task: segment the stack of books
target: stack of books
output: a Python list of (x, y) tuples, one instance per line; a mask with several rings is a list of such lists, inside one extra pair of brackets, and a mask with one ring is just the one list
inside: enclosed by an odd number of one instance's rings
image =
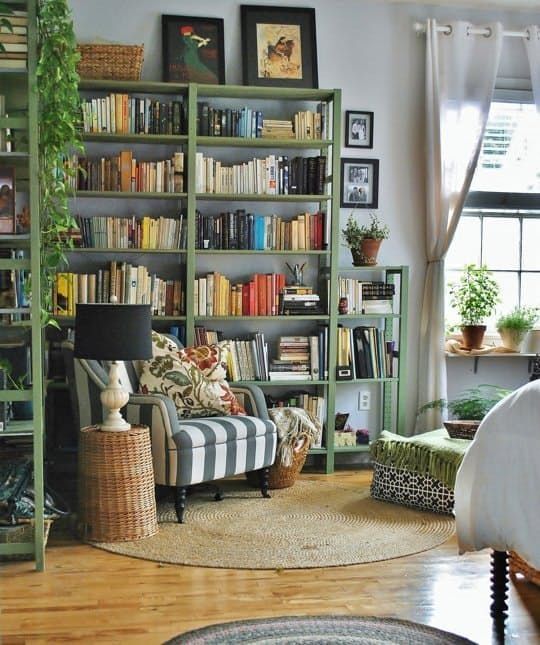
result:
[[(19, 69), (26, 69), (28, 49), (27, 38), (27, 25), (28, 19), (26, 11), (17, 10), (13, 10), (12, 13), (0, 13), (0, 68)], [(11, 25), (11, 30), (7, 25), (3, 24), (7, 20)]]
[(280, 294), (279, 305), (279, 313), (282, 315), (304, 315), (319, 314), (323, 313), (321, 306), (319, 295), (313, 293), (312, 287), (290, 285), (283, 288)]
[(270, 361), (269, 374), (269, 380), (273, 381), (284, 380), (318, 380), (320, 372), (320, 358), (321, 356), (319, 335), (312, 335), (310, 336), (283, 336), (279, 338), (277, 358)]
[(263, 120), (262, 137), (266, 138), (285, 139), (294, 138), (293, 125), (291, 120), (265, 119)]

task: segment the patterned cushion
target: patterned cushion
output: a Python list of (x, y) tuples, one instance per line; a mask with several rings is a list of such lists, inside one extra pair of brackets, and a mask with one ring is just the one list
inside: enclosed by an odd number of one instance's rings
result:
[(374, 470), (371, 488), (371, 494), (374, 498), (439, 513), (452, 513), (454, 505), (454, 492), (438, 480), (430, 476), (374, 462)]
[(183, 348), (179, 350), (179, 354), (183, 360), (189, 361), (200, 369), (209, 380), (216, 381), (225, 381), (227, 374), (227, 368), (228, 358), (230, 354), (230, 340), (225, 340), (216, 344), (208, 345), (202, 345)]
[[(207, 377), (197, 366), (194, 360), (188, 360), (171, 341), (156, 332), (152, 332), (153, 359), (145, 361), (140, 377), (140, 391), (144, 394), (155, 392), (164, 394), (174, 401), (180, 419), (226, 415), (236, 415), (245, 413), (225, 380), (213, 380)], [(208, 367), (216, 375), (215, 364)]]

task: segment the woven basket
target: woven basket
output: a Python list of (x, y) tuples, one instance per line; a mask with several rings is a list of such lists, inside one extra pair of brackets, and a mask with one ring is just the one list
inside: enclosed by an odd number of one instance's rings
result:
[[(269, 469), (269, 489), (277, 489), (291, 487), (295, 482), (305, 463), (309, 449), (309, 442), (305, 440), (302, 446), (298, 451), (293, 451), (293, 460), (291, 466), (284, 466), (280, 463), (276, 462)], [(246, 473), (247, 481), (252, 486), (257, 488), (260, 486), (258, 470)]]
[(144, 54), (144, 45), (85, 44), (77, 46), (77, 50), (80, 54), (80, 59), (77, 66), (78, 75), (84, 79), (140, 80)]
[[(30, 542), (34, 541), (34, 522), (30, 521), (13, 526), (4, 526), (0, 527), (0, 544), (16, 543), (23, 542)], [(0, 555), (0, 561), (30, 560), (35, 558), (32, 552), (27, 554), (4, 554)], [(44, 544), (47, 545), (48, 537), (53, 520), (44, 520)]]
[(456, 420), (454, 421), (443, 421), (444, 425), (450, 437), (456, 439), (465, 439), (472, 440), (481, 421), (465, 420)]
[(158, 529), (156, 512), (154, 476), (149, 431), (148, 426), (133, 426), (129, 431), (115, 432), (101, 432), (96, 425), (81, 429), (79, 445), (79, 512), (80, 528), (83, 538), (95, 541), (125, 541), (141, 539), (156, 534)]
[(510, 551), (509, 556), (509, 570), (511, 575), (522, 574), (527, 581), (539, 586), (540, 586), (540, 570), (534, 569), (514, 551)]

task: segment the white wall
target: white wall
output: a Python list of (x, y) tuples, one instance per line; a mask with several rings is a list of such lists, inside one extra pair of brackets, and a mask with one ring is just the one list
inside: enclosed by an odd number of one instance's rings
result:
[[(355, 0), (293, 0), (293, 2), (280, 1), (279, 5), (315, 7), (316, 12), (319, 82), (321, 88), (337, 87), (343, 90), (343, 111), (350, 109), (372, 110), (375, 114), (374, 148), (362, 154), (355, 149), (342, 148), (342, 156), (376, 158), (380, 160), (379, 215), (391, 228), (390, 239), (383, 243), (380, 258), (381, 263), (410, 265), (410, 293), (408, 401), (408, 426), (412, 428), (415, 416), (418, 342), (417, 332), (425, 266), (424, 237), (423, 85), (424, 73), (424, 38), (413, 33), (413, 23), (431, 16), (442, 20), (467, 19), (476, 24), (498, 19), (509, 29), (540, 23), (540, 12), (468, 10), (462, 7), (431, 7), (426, 5), (396, 4)], [(161, 0), (158, 4), (144, 0), (71, 0), (78, 42), (91, 42), (98, 39), (129, 44), (145, 43), (144, 80), (161, 80), (161, 14), (223, 17), (225, 30), (226, 83), (241, 83), (240, 3), (233, 0)], [(525, 57), (519, 39), (505, 39), (500, 75), (506, 77), (515, 76), (524, 78), (529, 76)], [(340, 263), (345, 266), (350, 264), (349, 250), (343, 248)], [(340, 215), (343, 221), (348, 211), (344, 209)], [(266, 1), (254, 4), (271, 4)]]

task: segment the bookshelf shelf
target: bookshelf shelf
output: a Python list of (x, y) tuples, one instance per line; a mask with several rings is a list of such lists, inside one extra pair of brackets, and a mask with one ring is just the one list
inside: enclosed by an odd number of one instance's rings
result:
[(168, 200), (176, 201), (187, 197), (187, 193), (167, 193), (145, 192), (132, 192), (110, 191), (86, 191), (80, 190), (76, 192), (76, 198), (100, 198), (123, 199), (145, 199)]
[(281, 380), (267, 381), (230, 381), (236, 385), (257, 385), (266, 388), (266, 387), (293, 386), (322, 385), (328, 385), (328, 380), (283, 379)]
[(384, 378), (368, 378), (346, 379), (338, 379), (336, 382), (337, 385), (355, 383), (359, 384), (364, 383), (398, 383), (400, 379), (393, 377), (388, 377)]
[(2, 431), (2, 436), (23, 436), (32, 435), (34, 431), (34, 424), (33, 420), (20, 420), (22, 421), (15, 420), (11, 420), (7, 428)]
[(148, 134), (114, 134), (102, 132), (103, 133), (83, 133), (82, 138), (83, 142), (102, 143), (133, 143), (148, 144), (150, 143), (166, 145), (182, 145), (187, 143), (187, 135), (170, 135)]
[(199, 201), (226, 201), (231, 202), (240, 201), (259, 202), (263, 201), (268, 202), (301, 202), (306, 203), (311, 202), (318, 203), (332, 200), (333, 196), (329, 194), (325, 195), (271, 195), (267, 194), (217, 193), (197, 193), (195, 197)]
[(21, 130), (28, 130), (28, 118), (24, 117), (18, 117), (0, 116), (0, 128), (9, 128)]
[(79, 87), (81, 91), (118, 92), (123, 92), (136, 94), (177, 95), (183, 95), (187, 94), (188, 88), (188, 84), (162, 82), (128, 81), (104, 80), (80, 80)]
[(305, 140), (297, 139), (279, 139), (260, 137), (256, 138), (254, 137), (250, 138), (214, 136), (202, 136), (198, 135), (196, 141), (197, 145), (201, 147), (233, 147), (256, 148), (287, 149), (325, 149), (332, 145), (332, 142), (328, 140), (314, 139)]
[(365, 453), (370, 451), (369, 445), (361, 445), (346, 447), (334, 447), (334, 453), (339, 453), (343, 454), (348, 453)]
[(151, 249), (129, 248), (108, 248), (94, 247), (90, 248), (76, 247), (65, 251), (69, 254), (74, 253), (103, 254), (131, 254), (129, 255), (154, 254), (177, 255), (186, 253), (186, 249)]
[(382, 318), (387, 319), (400, 319), (402, 315), (398, 314), (370, 314), (355, 313), (351, 314), (338, 314), (338, 320), (353, 320), (360, 319), (377, 320)]
[(324, 314), (318, 315), (286, 315), (264, 316), (194, 316), (194, 318), (197, 322), (208, 321), (240, 321), (244, 320), (251, 321), (310, 321), (329, 320), (329, 316)]
[(202, 256), (207, 255), (254, 255), (292, 255), (296, 256), (301, 255), (317, 255), (317, 256), (330, 254), (330, 250), (271, 250), (249, 249), (196, 249), (195, 253)]
[[(177, 316), (152, 316), (152, 322), (185, 322), (187, 316), (183, 315), (179, 315)], [(76, 319), (72, 316), (57, 315), (55, 318), (59, 325), (73, 325)]]

